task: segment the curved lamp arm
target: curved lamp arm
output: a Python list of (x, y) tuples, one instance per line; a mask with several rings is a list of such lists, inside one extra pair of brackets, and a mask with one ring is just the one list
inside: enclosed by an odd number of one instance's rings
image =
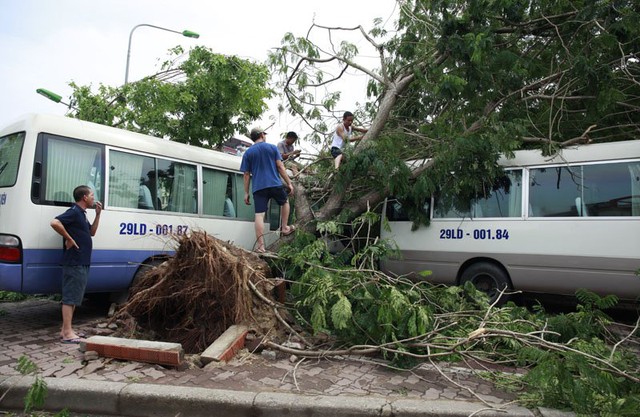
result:
[(134, 32), (138, 27), (145, 26), (154, 28), (179, 34), (186, 37), (193, 38), (199, 38), (200, 35), (198, 33), (188, 30), (178, 31), (154, 25), (148, 24), (139, 24), (134, 26), (130, 32), (129, 36), (127, 54), (125, 74), (125, 79), (124, 84), (126, 85), (128, 82), (128, 76), (130, 60), (131, 51), (131, 47), (132, 37)]

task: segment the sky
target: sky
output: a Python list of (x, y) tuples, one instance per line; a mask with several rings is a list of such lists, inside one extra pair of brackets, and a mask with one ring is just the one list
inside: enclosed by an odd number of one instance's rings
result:
[[(393, 25), (397, 11), (395, 0), (330, 0), (314, 1), (292, 0), (235, 0), (231, 1), (185, 0), (176, 1), (158, 0), (0, 0), (0, 127), (22, 115), (33, 112), (64, 115), (67, 107), (36, 94), (36, 88), (44, 88), (61, 95), (65, 103), (73, 90), (67, 85), (71, 80), (80, 85), (92, 85), (95, 92), (100, 84), (115, 86), (124, 84), (129, 36), (135, 25), (149, 24), (177, 31), (192, 30), (201, 36), (196, 40), (167, 31), (148, 27), (137, 27), (131, 38), (130, 61), (128, 76), (130, 82), (155, 73), (170, 48), (180, 44), (187, 49), (197, 46), (205, 46), (217, 53), (237, 56), (259, 62), (265, 62), (269, 50), (279, 46), (285, 33), (290, 32), (297, 36), (304, 36), (313, 21), (321, 25), (351, 27), (360, 25), (369, 30), (375, 18), (382, 18), (390, 29)], [(299, 121), (287, 116), (279, 116), (275, 109), (271, 109), (257, 124), (272, 126), (271, 142), (284, 131), (301, 129)], [(356, 76), (343, 87), (342, 107), (348, 111), (356, 102), (365, 100), (366, 76)], [(375, 54), (363, 39), (354, 39), (365, 59), (373, 59)]]

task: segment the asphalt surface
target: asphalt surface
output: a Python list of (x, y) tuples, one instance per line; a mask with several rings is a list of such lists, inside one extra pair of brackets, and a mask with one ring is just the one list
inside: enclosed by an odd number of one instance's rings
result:
[[(63, 344), (59, 341), (60, 309), (58, 302), (38, 299), (15, 303), (0, 303), (0, 410), (23, 409), (23, 399), (34, 380), (34, 376), (22, 376), (16, 369), (19, 358), (24, 355), (36, 364), (49, 389), (44, 409), (52, 411), (68, 410), (77, 413), (124, 416), (253, 416), (392, 416), (397, 417), (420, 416), (569, 416), (574, 414), (547, 409), (530, 410), (514, 405), (515, 396), (500, 389), (474, 375), (470, 369), (446, 364), (424, 364), (410, 371), (392, 370), (367, 358), (345, 358), (320, 361), (268, 354), (252, 354), (243, 350), (231, 362), (184, 369), (166, 368), (158, 365), (103, 358), (86, 362), (77, 345)], [(99, 324), (106, 322), (106, 308), (78, 307), (73, 327), (90, 335), (102, 330)]]

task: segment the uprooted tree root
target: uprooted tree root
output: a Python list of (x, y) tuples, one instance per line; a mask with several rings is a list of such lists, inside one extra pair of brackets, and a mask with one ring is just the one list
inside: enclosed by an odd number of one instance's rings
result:
[(270, 301), (274, 283), (267, 263), (254, 254), (217, 239), (203, 232), (196, 231), (190, 235), (177, 238), (178, 248), (174, 257), (158, 267), (151, 269), (133, 286), (131, 298), (118, 312), (114, 318), (125, 325), (120, 334), (145, 334), (154, 339), (182, 344), (186, 353), (200, 353), (214, 341), (232, 324), (245, 324), (259, 334), (276, 333), (279, 323), (273, 308), (254, 295), (256, 289)]

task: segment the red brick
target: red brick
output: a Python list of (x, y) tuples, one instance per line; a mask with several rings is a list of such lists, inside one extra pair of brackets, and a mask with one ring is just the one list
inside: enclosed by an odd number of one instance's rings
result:
[(184, 353), (180, 344), (175, 343), (157, 342), (151, 341), (100, 336), (92, 336), (81, 343), (81, 349), (86, 351), (91, 350), (96, 351), (101, 356), (127, 360), (132, 360), (143, 362), (154, 363), (171, 366), (180, 366), (184, 357)]

